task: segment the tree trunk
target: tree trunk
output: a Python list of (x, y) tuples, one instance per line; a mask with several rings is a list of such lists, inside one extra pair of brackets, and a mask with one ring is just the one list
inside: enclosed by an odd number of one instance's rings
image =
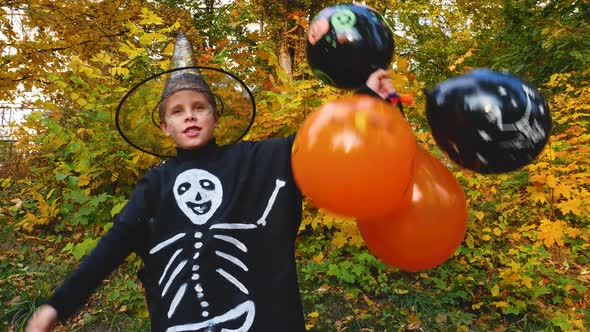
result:
[(283, 33), (281, 33), (281, 39), (279, 44), (278, 55), (279, 66), (283, 69), (289, 79), (292, 79), (293, 69), (292, 71), (293, 59), (288, 44), (287, 36), (285, 32), (286, 32), (286, 24), (282, 29)]

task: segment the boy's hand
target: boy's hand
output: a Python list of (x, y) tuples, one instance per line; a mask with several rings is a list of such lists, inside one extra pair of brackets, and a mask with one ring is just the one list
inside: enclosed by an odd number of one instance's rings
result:
[(56, 309), (49, 305), (43, 304), (45, 305), (41, 305), (29, 320), (25, 330), (27, 332), (48, 332), (52, 331), (57, 324), (58, 320), (58, 313)]
[(396, 92), (396, 91), (390, 78), (389, 72), (383, 69), (378, 69), (369, 76), (366, 83), (367, 87), (372, 90), (385, 100), (392, 94)]

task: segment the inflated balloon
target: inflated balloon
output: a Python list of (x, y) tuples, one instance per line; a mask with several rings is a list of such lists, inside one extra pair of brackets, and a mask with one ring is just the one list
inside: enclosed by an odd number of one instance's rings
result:
[(426, 114), (435, 140), (451, 159), (463, 167), (482, 173), (501, 173), (513, 171), (528, 164), (535, 159), (547, 143), (551, 128), (551, 117), (548, 106), (537, 90), (517, 77), (509, 74), (483, 69), (476, 69), (464, 75), (444, 81), (427, 94)]
[(417, 271), (431, 269), (446, 261), (458, 248), (465, 235), (467, 223), (467, 210), (465, 197), (462, 188), (453, 175), (443, 164), (426, 151), (419, 149), (415, 159), (415, 172), (413, 176), (411, 187), (411, 201), (408, 207), (391, 216), (375, 219), (358, 219), (358, 226), (365, 243), (371, 252), (385, 263), (407, 271)]
[(306, 40), (306, 51), (308, 63), (317, 77), (327, 84), (341, 88), (358, 88), (363, 86), (370, 74), (380, 68), (388, 68), (392, 60), (394, 48), (393, 32), (379, 12), (369, 7), (359, 4), (345, 4), (325, 8), (314, 17), (309, 27)]
[(300, 128), (294, 141), (292, 153), (292, 167), (295, 180), (304, 195), (310, 199), (314, 205), (340, 215), (352, 217), (377, 217), (391, 213), (404, 205), (403, 197), (408, 188), (413, 168), (412, 163), (417, 150), (417, 143), (409, 125), (392, 106), (380, 99), (362, 95), (354, 95), (343, 97), (325, 104), (311, 114)]

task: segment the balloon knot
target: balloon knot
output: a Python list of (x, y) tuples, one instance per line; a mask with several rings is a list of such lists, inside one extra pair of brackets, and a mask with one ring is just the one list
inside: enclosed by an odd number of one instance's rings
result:
[(414, 97), (413, 96), (409, 94), (403, 95), (398, 95), (396, 92), (389, 94), (387, 98), (391, 104), (395, 104), (400, 103), (408, 105), (412, 105), (414, 101)]

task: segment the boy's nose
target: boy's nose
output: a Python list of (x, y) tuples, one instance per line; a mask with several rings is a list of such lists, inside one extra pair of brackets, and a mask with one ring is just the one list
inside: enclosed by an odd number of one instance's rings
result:
[(194, 115), (192, 112), (188, 112), (185, 119), (185, 122), (192, 121), (196, 119), (195, 113)]

